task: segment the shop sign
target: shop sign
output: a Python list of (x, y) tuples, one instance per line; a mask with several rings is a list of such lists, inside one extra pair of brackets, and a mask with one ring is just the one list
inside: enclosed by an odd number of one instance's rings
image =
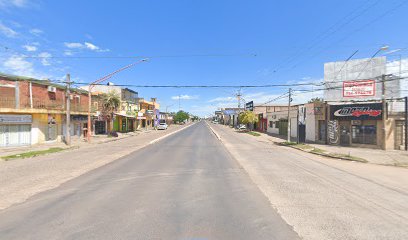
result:
[(0, 115), (0, 123), (10, 124), (11, 123), (32, 123), (32, 115)]
[(146, 119), (146, 117), (142, 116), (138, 116), (137, 119), (139, 120)]
[(381, 120), (382, 118), (382, 104), (380, 103), (375, 103), (371, 104), (361, 104), (339, 105), (334, 105), (330, 106), (331, 114), (332, 119), (341, 120)]
[(245, 109), (251, 111), (253, 111), (254, 107), (253, 101), (251, 101), (245, 104)]
[(373, 80), (364, 80), (360, 81), (344, 81), (343, 84), (343, 97), (348, 97), (367, 96), (374, 96), (375, 94), (375, 81)]
[(327, 125), (328, 133), (328, 138), (329, 144), (338, 144), (339, 140), (339, 130), (338, 121), (336, 120), (331, 120), (333, 121), (328, 121)]

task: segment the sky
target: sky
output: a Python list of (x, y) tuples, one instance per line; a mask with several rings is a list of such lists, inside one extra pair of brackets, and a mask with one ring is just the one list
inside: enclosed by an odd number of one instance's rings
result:
[[(323, 66), (325, 62), (342, 61), (358, 50), (353, 59), (371, 57), (382, 45), (388, 45), (390, 50), (381, 52), (390, 61), (407, 57), (408, 37), (407, 27), (408, 19), (408, 0), (371, 0), (259, 1), (223, 0), (189, 1), (185, 0), (165, 1), (127, 1), (123, 0), (103, 1), (0, 0), (0, 72), (43, 79), (64, 80), (67, 72), (78, 86), (91, 82), (122, 67), (148, 57), (149, 60), (119, 73), (109, 80), (115, 84), (134, 85), (255, 85), (276, 84), (318, 83), (323, 81)], [(237, 106), (236, 92), (241, 91), (243, 100), (261, 104), (288, 91), (288, 87), (258, 88), (153, 88), (130, 87), (146, 99), (157, 97), (161, 105), (161, 110), (178, 111), (180, 98), (180, 109), (202, 116), (207, 115), (220, 108)], [(293, 98), (294, 103), (302, 103), (313, 97), (323, 96), (321, 92), (296, 94)], [(284, 103), (288, 100), (283, 98), (273, 103)]]

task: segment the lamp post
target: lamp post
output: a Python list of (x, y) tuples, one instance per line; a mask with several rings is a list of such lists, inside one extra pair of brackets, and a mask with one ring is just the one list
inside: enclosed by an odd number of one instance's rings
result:
[(385, 46), (380, 47), (371, 57), (367, 62), (367, 63), (364, 67), (360, 72), (356, 79), (357, 80), (358, 80), (360, 76), (371, 62), (374, 57), (379, 53), (382, 51), (385, 51), (389, 49), (389, 46), (387, 45), (383, 45)]
[(125, 66), (91, 83), (90, 84), (88, 90), (88, 114), (87, 133), (87, 139), (88, 143), (90, 143), (91, 133), (91, 94), (92, 88), (96, 85), (101, 83), (109, 79), (115, 75), (116, 74), (131, 67), (132, 67), (137, 64), (148, 61), (148, 59), (143, 59)]

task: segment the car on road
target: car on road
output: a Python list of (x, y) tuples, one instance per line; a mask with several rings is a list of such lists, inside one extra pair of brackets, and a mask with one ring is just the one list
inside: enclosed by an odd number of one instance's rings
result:
[(218, 124), (218, 121), (214, 121), (216, 120), (212, 121), (213, 124)]
[(157, 127), (158, 130), (166, 130), (168, 127), (169, 126), (165, 123), (160, 123)]

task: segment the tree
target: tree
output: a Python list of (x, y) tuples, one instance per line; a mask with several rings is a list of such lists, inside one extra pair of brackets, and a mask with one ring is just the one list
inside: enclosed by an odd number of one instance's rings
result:
[(113, 113), (117, 110), (121, 103), (120, 95), (115, 91), (111, 91), (102, 96), (103, 111), (103, 115), (109, 119), (109, 129), (112, 130), (113, 128), (113, 120), (112, 122), (113, 117)]
[(316, 98), (313, 98), (307, 102), (310, 103), (323, 102), (323, 99), (318, 97), (314, 97)]
[(189, 119), (189, 114), (183, 111), (180, 111), (176, 113), (173, 119), (175, 121), (173, 122), (179, 123), (183, 122), (188, 119)]
[(259, 120), (257, 115), (254, 112), (250, 111), (245, 111), (240, 113), (238, 118), (240, 122), (240, 123), (247, 124), (251, 124), (251, 125), (255, 123)]

